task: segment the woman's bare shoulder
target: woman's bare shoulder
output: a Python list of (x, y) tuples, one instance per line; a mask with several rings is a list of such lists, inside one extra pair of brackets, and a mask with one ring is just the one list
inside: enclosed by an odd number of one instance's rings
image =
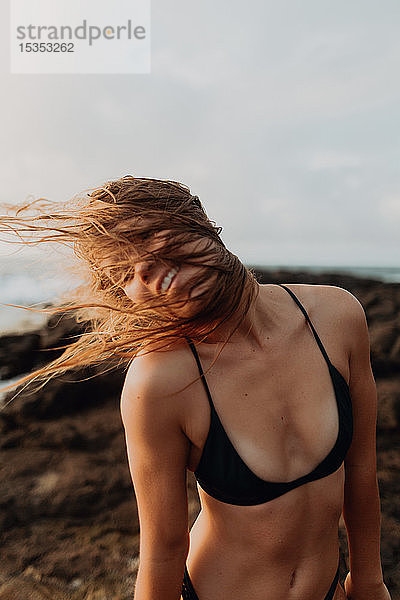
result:
[(354, 314), (363, 310), (362, 305), (355, 295), (348, 290), (339, 286), (326, 284), (316, 284), (290, 283), (285, 285), (295, 293), (299, 300), (312, 309), (317, 306), (321, 308), (324, 307), (332, 314)]
[(192, 382), (196, 377), (195, 365), (187, 343), (182, 342), (167, 349), (140, 354), (132, 361), (126, 373), (121, 399), (123, 403), (139, 402), (156, 403), (167, 397), (171, 404), (173, 398), (183, 401), (182, 390)]
[(343, 353), (349, 359), (350, 354), (355, 340), (362, 336), (366, 328), (366, 316), (362, 305), (355, 295), (345, 288), (333, 285), (296, 283), (287, 285), (295, 294), (304, 307), (312, 323), (322, 338), (330, 344), (329, 348), (331, 355), (338, 364), (343, 364), (342, 371), (347, 372), (348, 368), (344, 365)]

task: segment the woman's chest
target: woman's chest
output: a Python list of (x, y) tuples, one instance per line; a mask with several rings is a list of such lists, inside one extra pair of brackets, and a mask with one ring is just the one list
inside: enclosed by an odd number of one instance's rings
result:
[[(192, 446), (190, 456), (189, 469), (195, 470), (200, 460), (206, 443), (211, 436), (227, 437), (232, 446), (232, 451), (238, 455), (255, 475), (267, 481), (288, 481), (311, 471), (331, 450), (338, 435), (339, 419), (335, 388), (327, 364), (322, 357), (312, 352), (308, 355), (294, 356), (290, 350), (262, 361), (248, 359), (232, 361), (230, 365), (226, 359), (215, 365), (205, 375), (211, 399), (211, 406), (204, 385), (196, 385), (191, 403), (191, 434)], [(214, 441), (214, 447), (218, 448), (218, 440)]]

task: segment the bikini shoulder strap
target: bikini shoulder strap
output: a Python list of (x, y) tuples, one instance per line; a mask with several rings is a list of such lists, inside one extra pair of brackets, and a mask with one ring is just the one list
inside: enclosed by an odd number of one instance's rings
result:
[(292, 297), (303, 313), (312, 330), (319, 347), (324, 357), (328, 364), (331, 364), (330, 360), (322, 343), (305, 309), (295, 294), (287, 286), (278, 283), (278, 285), (286, 290)]
[(215, 410), (214, 407), (211, 394), (206, 380), (200, 360), (198, 353), (195, 346), (193, 342), (187, 338), (186, 338), (189, 346), (195, 358), (199, 372), (201, 376), (201, 377), (211, 408)]

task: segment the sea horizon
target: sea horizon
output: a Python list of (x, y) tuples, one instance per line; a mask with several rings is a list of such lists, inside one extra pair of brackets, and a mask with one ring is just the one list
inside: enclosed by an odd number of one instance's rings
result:
[[(57, 300), (57, 296), (71, 287), (71, 280), (51, 272), (47, 273), (43, 266), (35, 262), (28, 270), (25, 264), (16, 270), (14, 262), (13, 268), (3, 263), (0, 268), (0, 335), (5, 335), (17, 332), (24, 332), (36, 329), (42, 325), (48, 318), (47, 314), (36, 313), (19, 308), (13, 308), (3, 305), (12, 304), (25, 306), (43, 305)], [(269, 264), (254, 264), (246, 263), (249, 267), (257, 270), (297, 272), (308, 272), (312, 274), (322, 274), (326, 273), (376, 279), (385, 283), (400, 283), (400, 266), (333, 265)]]
[(400, 266), (374, 265), (337, 265), (315, 264), (311, 265), (305, 264), (283, 264), (252, 264), (251, 267), (262, 270), (278, 270), (298, 272), (304, 271), (316, 274), (321, 274), (325, 273), (354, 275), (355, 277), (379, 279), (387, 283), (400, 283)]

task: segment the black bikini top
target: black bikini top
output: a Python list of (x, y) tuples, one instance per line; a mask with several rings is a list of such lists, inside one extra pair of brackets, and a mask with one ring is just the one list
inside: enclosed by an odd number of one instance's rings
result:
[(327, 363), (333, 384), (337, 403), (339, 422), (339, 430), (335, 444), (329, 453), (312, 472), (289, 482), (268, 482), (258, 477), (248, 468), (235, 449), (225, 431), (215, 409), (196, 348), (192, 342), (188, 340), (189, 345), (194, 355), (208, 398), (211, 409), (210, 426), (199, 464), (194, 474), (201, 488), (211, 496), (220, 501), (235, 505), (253, 505), (265, 503), (286, 493), (295, 488), (307, 483), (327, 476), (335, 472), (342, 464), (352, 441), (353, 429), (352, 404), (348, 384), (342, 375), (330, 361), (319, 337), (311, 322), (305, 309), (292, 291), (282, 284), (276, 284), (286, 289), (301, 309), (312, 330), (319, 347)]

